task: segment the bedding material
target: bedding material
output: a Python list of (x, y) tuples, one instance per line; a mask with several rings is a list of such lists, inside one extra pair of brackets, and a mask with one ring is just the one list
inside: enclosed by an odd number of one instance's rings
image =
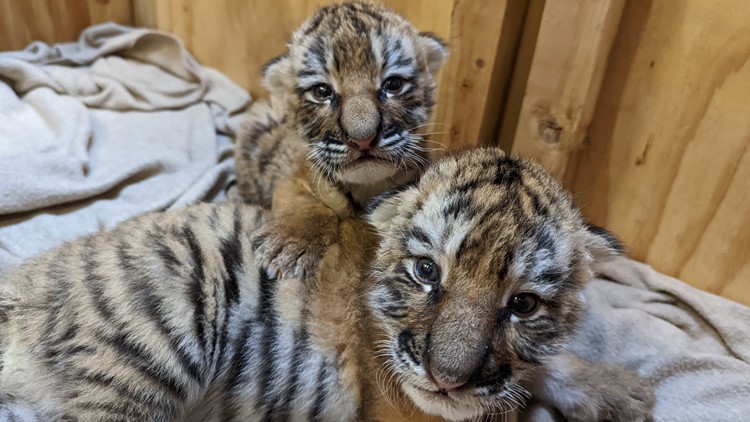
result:
[[(596, 264), (597, 277), (586, 287), (585, 294), (588, 309), (572, 347), (573, 351), (587, 361), (621, 365), (635, 370), (654, 383), (657, 401), (653, 416), (655, 421), (694, 422), (738, 422), (750, 420), (750, 308), (692, 287), (680, 281), (659, 273), (648, 266), (626, 258), (618, 258), (609, 262)], [(521, 415), (521, 420), (538, 422), (563, 420), (554, 410), (532, 403)]]
[(232, 141), (241, 122), (241, 113), (250, 101), (249, 95), (219, 72), (199, 65), (175, 37), (158, 31), (134, 28), (108, 23), (91, 27), (83, 32), (78, 42), (51, 46), (36, 41), (23, 51), (0, 53), (0, 272), (52, 247), (140, 214), (204, 200), (220, 200), (233, 168)]

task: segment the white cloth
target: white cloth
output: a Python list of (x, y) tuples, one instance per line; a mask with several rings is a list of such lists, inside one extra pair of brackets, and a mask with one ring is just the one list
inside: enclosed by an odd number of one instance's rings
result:
[(108, 23), (91, 27), (83, 32), (78, 42), (51, 46), (34, 42), (25, 51), (0, 53), (0, 272), (30, 257), (62, 243), (116, 224), (135, 215), (194, 202), (220, 198), (233, 166), (232, 141), (241, 123), (242, 113), (250, 101), (250, 95), (217, 71), (200, 66), (175, 37), (154, 30), (133, 28)]

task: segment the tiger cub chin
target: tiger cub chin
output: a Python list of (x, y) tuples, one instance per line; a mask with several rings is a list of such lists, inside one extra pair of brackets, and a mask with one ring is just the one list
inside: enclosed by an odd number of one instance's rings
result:
[[(426, 126), (434, 104), (435, 75), (446, 59), (447, 51), (443, 42), (433, 34), (419, 32), (407, 20), (381, 5), (361, 2), (350, 2), (321, 8), (293, 33), (286, 53), (269, 62), (264, 69), (264, 84), (270, 92), (271, 101), (258, 101), (251, 107), (244, 135), (237, 142), (235, 166), (239, 193), (245, 202), (273, 209), (273, 219), (257, 245), (270, 266), (281, 268), (293, 267), (296, 273), (314, 268), (321, 252), (332, 238), (337, 218), (351, 215), (364, 207), (373, 196), (417, 177), (428, 162), (422, 137), (411, 132)], [(306, 205), (304, 217), (298, 215), (300, 202)], [(308, 221), (318, 222), (312, 228)]]
[(135, 218), (110, 231), (84, 238), (30, 260), (0, 281), (0, 417), (10, 420), (113, 421), (395, 421), (435, 415), (454, 422), (510, 409), (524, 394), (524, 385), (556, 405), (568, 418), (586, 420), (637, 420), (647, 414), (653, 399), (648, 385), (636, 375), (621, 369), (586, 365), (561, 351), (581, 312), (580, 291), (591, 275), (591, 260), (619, 252), (617, 242), (605, 232), (587, 227), (569, 196), (540, 166), (504, 156), (498, 149), (482, 149), (443, 159), (431, 166), (418, 183), (377, 198), (367, 213), (372, 226), (355, 217), (340, 220), (335, 241), (324, 253), (313, 278), (278, 280), (256, 261), (250, 234), (265, 224), (262, 208), (239, 204), (203, 205)]

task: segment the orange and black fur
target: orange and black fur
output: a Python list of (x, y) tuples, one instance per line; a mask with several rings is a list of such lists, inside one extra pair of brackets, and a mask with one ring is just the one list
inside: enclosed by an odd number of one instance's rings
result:
[(323, 252), (317, 270), (308, 278), (277, 279), (256, 261), (251, 234), (265, 225), (262, 208), (238, 204), (206, 204), (138, 217), (113, 230), (86, 237), (31, 260), (0, 280), (0, 419), (26, 421), (395, 421), (426, 413), (458, 422), (516, 407), (528, 390), (548, 400), (570, 419), (632, 421), (645, 417), (654, 401), (649, 384), (625, 369), (583, 363), (563, 349), (581, 313), (580, 291), (590, 277), (591, 260), (619, 252), (612, 236), (585, 224), (571, 198), (539, 165), (506, 157), (497, 149), (478, 149), (440, 160), (429, 168), (419, 182), (380, 196), (366, 214), (372, 226), (357, 218), (340, 219), (332, 243)]
[(268, 264), (278, 268), (295, 268), (295, 274), (312, 269), (322, 248), (330, 242), (337, 219), (359, 213), (372, 196), (416, 178), (427, 164), (427, 141), (419, 133), (427, 124), (434, 104), (435, 76), (447, 56), (446, 45), (434, 35), (417, 31), (408, 21), (381, 5), (360, 2), (324, 6), (293, 33), (286, 53), (271, 61), (264, 69), (264, 83), (270, 93), (271, 101), (258, 101), (250, 110), (245, 133), (238, 142), (236, 153), (237, 186), (244, 202), (271, 208), (273, 217), (263, 235), (258, 235), (258, 248)]

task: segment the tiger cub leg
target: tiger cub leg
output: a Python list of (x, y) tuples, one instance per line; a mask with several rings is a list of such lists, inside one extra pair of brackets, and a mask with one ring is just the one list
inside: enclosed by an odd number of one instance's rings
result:
[(281, 278), (306, 278), (316, 270), (322, 255), (328, 246), (333, 243), (338, 234), (340, 217), (338, 213), (344, 214), (348, 212), (348, 201), (344, 198), (327, 199), (329, 203), (335, 203), (341, 208), (337, 211), (330, 207), (317, 195), (312, 192), (309, 184), (303, 177), (285, 179), (280, 183), (274, 198), (270, 217), (263, 226), (255, 231), (252, 236), (252, 243), (255, 255), (261, 267), (267, 269)]

